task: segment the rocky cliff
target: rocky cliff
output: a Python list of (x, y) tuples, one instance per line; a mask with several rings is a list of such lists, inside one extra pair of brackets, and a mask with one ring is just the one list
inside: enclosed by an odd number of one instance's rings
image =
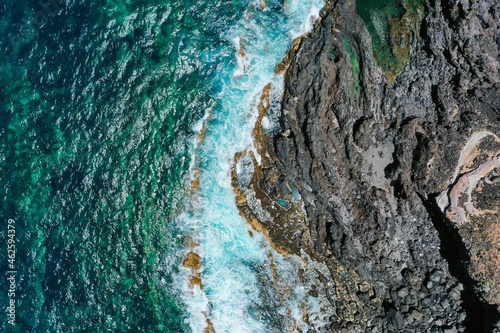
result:
[(324, 296), (330, 304), (329, 325), (315, 331), (400, 332), (499, 332), (500, 284), (500, 4), (492, 0), (394, 0), (328, 2), (312, 33), (296, 41), (276, 71), (285, 73), (285, 85), (279, 117), (281, 129), (277, 135), (267, 132), (260, 126), (269, 105), (268, 87), (263, 93), (259, 118), (254, 133), (259, 160), (249, 151), (237, 155), (237, 164), (250, 166), (250, 174), (236, 171), (249, 169), (234, 167), (233, 182), (240, 211), (258, 229), (264, 231), (280, 252), (306, 255), (328, 267), (328, 274), (305, 270), (304, 274), (314, 275), (318, 282), (309, 290), (312, 294)]

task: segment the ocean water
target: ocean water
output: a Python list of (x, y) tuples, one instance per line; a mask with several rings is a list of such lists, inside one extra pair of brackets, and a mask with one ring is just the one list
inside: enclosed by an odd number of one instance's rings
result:
[[(274, 252), (264, 237), (254, 232), (250, 238), (248, 224), (238, 214), (228, 175), (235, 152), (252, 148), (251, 131), (256, 118), (256, 103), (265, 84), (272, 83), (272, 107), (278, 108), (283, 78), (272, 72), (294, 39), (312, 27), (311, 18), (318, 15), (322, 0), (268, 0), (264, 7), (259, 1), (211, 0), (175, 1), (166, 0), (118, 1), (5, 1), (1, 2), (0, 43), (0, 185), (1, 192), (0, 227), (0, 273), (0, 305), (5, 311), (0, 321), (0, 332), (202, 332), (213, 327), (216, 332), (278, 332), (307, 330), (309, 324), (302, 322), (303, 311), (314, 313), (316, 305), (306, 297), (294, 271), (303, 263), (299, 258), (285, 258)], [(189, 285), (191, 270), (183, 266), (184, 257), (192, 250), (202, 256), (199, 272), (203, 287)], [(15, 299), (15, 324), (9, 323), (7, 306)], [(14, 296), (9, 294), (11, 274), (15, 276)], [(16, 245), (10, 262), (6, 245)], [(194, 191), (190, 182), (198, 178), (200, 187)]]

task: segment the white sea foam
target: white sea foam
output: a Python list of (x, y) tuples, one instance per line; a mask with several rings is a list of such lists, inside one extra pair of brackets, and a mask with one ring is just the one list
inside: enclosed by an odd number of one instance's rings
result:
[[(203, 332), (209, 318), (216, 332), (227, 332), (250, 333), (291, 331), (294, 320), (302, 330), (306, 331), (308, 327), (302, 320), (304, 307), (310, 307), (304, 289), (297, 277), (296, 270), (302, 263), (300, 258), (284, 258), (273, 250), (264, 236), (255, 232), (253, 237), (249, 236), (250, 225), (239, 215), (231, 185), (230, 174), (235, 153), (244, 150), (253, 150), (259, 160), (253, 145), (251, 133), (257, 118), (257, 108), (263, 88), (271, 81), (274, 90), (283, 91), (283, 76), (274, 74), (274, 67), (285, 55), (294, 38), (312, 28), (311, 17), (318, 16), (323, 0), (289, 0), (285, 9), (285, 17), (278, 17), (269, 10), (261, 11), (258, 6), (246, 12), (243, 18), (222, 36), (234, 46), (234, 67), (228, 72), (221, 72), (213, 83), (222, 89), (214, 98), (217, 106), (192, 127), (195, 133), (200, 133), (206, 121), (208, 128), (203, 142), (199, 146), (197, 137), (193, 139), (191, 169), (201, 169), (199, 190), (194, 194), (188, 194), (185, 212), (178, 217), (177, 222), (180, 229), (193, 240), (194, 245), (183, 250), (181, 256), (193, 250), (202, 257), (201, 275), (203, 288), (188, 285), (189, 275), (193, 273), (191, 269), (180, 267), (179, 273), (174, 276), (174, 285), (186, 307), (186, 322), (193, 332)], [(270, 262), (270, 255), (274, 261), (277, 277), (273, 272)], [(266, 117), (266, 127), (271, 125)]]

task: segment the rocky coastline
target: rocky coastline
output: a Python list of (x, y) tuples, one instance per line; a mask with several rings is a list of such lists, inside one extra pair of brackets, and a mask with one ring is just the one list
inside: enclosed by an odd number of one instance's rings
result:
[(492, 0), (396, 1), (390, 5), (360, 1), (328, 1), (311, 33), (296, 40), (275, 72), (284, 72), (285, 88), (282, 98), (279, 133), (268, 133), (261, 124), (268, 111), (270, 86), (264, 89), (259, 107), (259, 116), (253, 134), (259, 159), (250, 150), (237, 154), (232, 179), (238, 208), (256, 230), (264, 232), (278, 252), (306, 257), (315, 262), (299, 273), (308, 281), (309, 294), (325, 300), (324, 309), (329, 315), (327, 326), (310, 329), (314, 332), (500, 332), (500, 4)]

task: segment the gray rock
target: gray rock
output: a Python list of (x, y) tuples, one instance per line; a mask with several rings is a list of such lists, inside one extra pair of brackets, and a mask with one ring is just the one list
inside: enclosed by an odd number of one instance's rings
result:
[[(267, 141), (267, 149), (275, 159), (266, 168), (273, 177), (262, 175), (262, 191), (273, 188), (279, 197), (291, 197), (287, 183), (293, 183), (301, 195), (306, 216), (292, 227), (302, 231), (290, 248), (299, 248), (313, 257), (328, 263), (336, 285), (337, 327), (344, 328), (352, 321), (354, 329), (362, 330), (366, 322), (364, 315), (381, 320), (371, 322), (378, 331), (391, 332), (404, 325), (408, 331), (427, 332), (432, 325), (444, 326), (446, 318), (454, 318), (450, 330), (461, 331), (463, 324), (485, 326), (477, 329), (487, 331), (498, 314), (494, 310), (494, 296), (468, 263), (475, 245), (465, 240), (464, 231), (454, 225), (435, 199), (453, 185), (459, 172), (457, 166), (463, 158), (461, 153), (470, 138), (487, 130), (500, 138), (500, 76), (499, 34), (500, 10), (495, 0), (432, 1), (414, 10), (407, 7), (412, 1), (395, 0), (405, 12), (381, 33), (388, 41), (386, 58), (396, 55), (394, 64), (384, 64), (384, 59), (377, 55), (376, 36), (369, 33), (363, 20), (356, 14), (354, 1), (328, 2), (314, 31), (294, 44), (283, 63), (290, 64), (286, 71), (279, 134)], [(359, 296), (355, 301), (356, 311), (347, 311), (348, 304), (359, 290), (356, 284), (364, 282), (373, 287), (373, 296)], [(403, 304), (411, 304), (413, 321), (403, 321)], [(469, 298), (460, 305), (462, 283), (467, 284)], [(282, 244), (287, 238), (279, 233), (279, 240)], [(469, 312), (470, 318), (455, 314)], [(447, 291), (455, 283), (458, 288)]]
[(407, 296), (408, 296), (409, 293), (407, 288), (404, 288), (400, 289), (397, 293), (398, 296), (403, 299), (404, 298)]

